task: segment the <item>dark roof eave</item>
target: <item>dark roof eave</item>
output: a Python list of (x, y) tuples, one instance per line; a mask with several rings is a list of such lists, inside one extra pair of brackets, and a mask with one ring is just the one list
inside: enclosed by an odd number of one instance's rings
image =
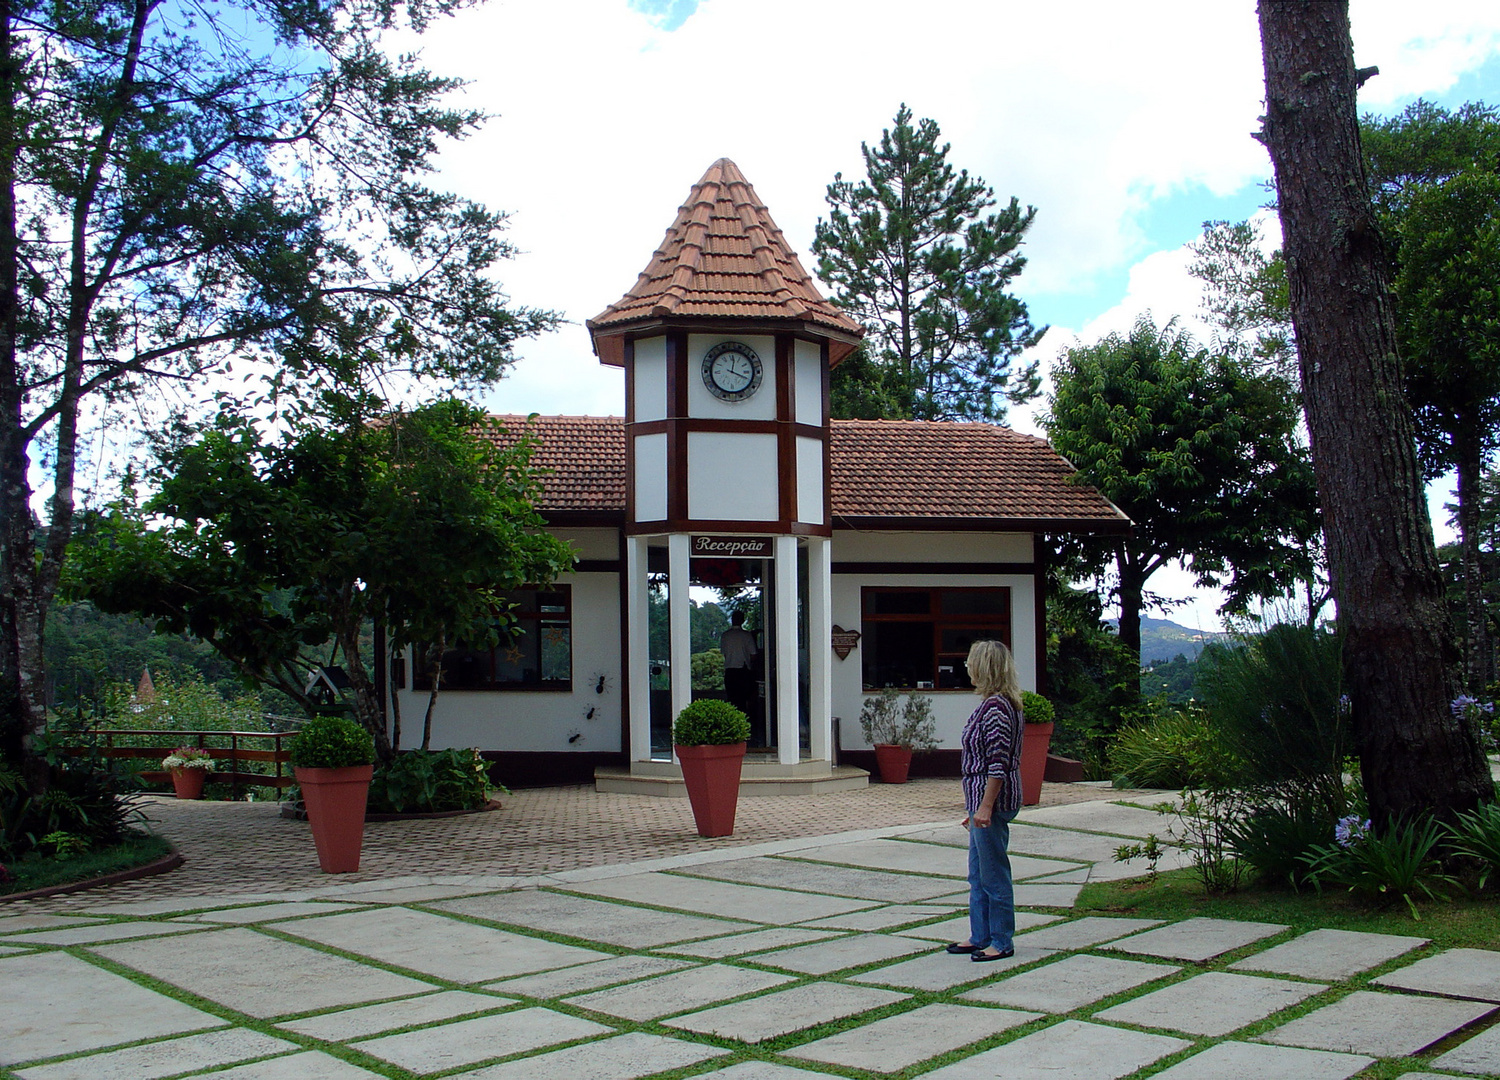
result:
[(834, 529), (902, 531), (968, 531), (1051, 534), (1062, 533), (1084, 533), (1102, 535), (1128, 535), (1132, 523), (1127, 518), (1005, 518), (949, 517), (846, 515), (834, 514)]
[(650, 316), (614, 322), (589, 320), (585, 324), (590, 333), (595, 353), (603, 364), (620, 367), (623, 363), (623, 351), (613, 341), (605, 345), (601, 339), (622, 339), (647, 335), (653, 331), (669, 328), (712, 333), (765, 333), (769, 330), (783, 329), (829, 339), (834, 345), (829, 366), (837, 366), (860, 342), (863, 336), (862, 330), (851, 331), (814, 318), (803, 316), (684, 316)]

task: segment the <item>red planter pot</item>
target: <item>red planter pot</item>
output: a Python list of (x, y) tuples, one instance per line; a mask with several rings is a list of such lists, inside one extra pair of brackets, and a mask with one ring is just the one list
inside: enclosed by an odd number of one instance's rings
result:
[(201, 799), (206, 780), (208, 770), (201, 768), (174, 768), (169, 770), (176, 798), (181, 799), (196, 800)]
[(354, 872), (359, 869), (368, 788), (373, 774), (373, 765), (336, 768), (294, 767), (294, 774), (301, 791), (322, 871), (326, 873)]
[(878, 744), (873, 748), (882, 782), (888, 784), (903, 784), (907, 782), (913, 753), (911, 748), (893, 744)]
[(699, 835), (706, 837), (727, 836), (733, 834), (742, 764), (746, 749), (746, 742), (725, 745), (673, 746), (682, 770)]
[(1023, 805), (1035, 805), (1040, 802), (1042, 786), (1047, 764), (1047, 756), (1054, 723), (1024, 723), (1021, 769), (1023, 796)]

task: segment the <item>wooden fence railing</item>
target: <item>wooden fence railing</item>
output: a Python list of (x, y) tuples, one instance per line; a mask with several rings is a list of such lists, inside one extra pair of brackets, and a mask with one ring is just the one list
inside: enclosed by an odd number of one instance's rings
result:
[[(113, 759), (142, 759), (159, 761), (177, 747), (196, 746), (211, 752), (216, 763), (229, 762), (230, 771), (210, 771), (205, 780), (210, 783), (228, 783), (238, 792), (239, 787), (262, 786), (284, 789), (296, 783), (290, 769), (290, 754), (284, 742), (296, 731), (237, 732), (233, 731), (164, 731), (157, 729), (93, 729), (78, 732), (70, 737), (69, 753), (79, 756), (91, 754)], [(170, 783), (170, 777), (166, 770), (144, 770), (139, 774), (144, 780), (155, 783)], [(274, 772), (241, 772), (240, 763), (262, 762), (274, 765)]]

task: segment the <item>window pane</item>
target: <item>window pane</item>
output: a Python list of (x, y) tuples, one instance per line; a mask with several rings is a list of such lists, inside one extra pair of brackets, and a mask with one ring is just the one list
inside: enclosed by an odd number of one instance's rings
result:
[(543, 623), (541, 631), (541, 678), (545, 681), (571, 681), (571, 642), (570, 627), (565, 623)]
[(537, 610), (542, 613), (567, 613), (567, 600), (563, 594), (556, 592), (536, 593)]
[(871, 688), (893, 687), (914, 689), (919, 682), (931, 682), (934, 677), (934, 658), (931, 623), (922, 622), (908, 623), (867, 623), (862, 645), (865, 686)]
[(490, 675), (489, 653), (463, 649), (455, 649), (445, 652), (442, 662), (442, 683), (445, 688), (464, 688), (481, 686), (489, 681)]
[(537, 681), (540, 669), (538, 642), (534, 623), (521, 622), (512, 626), (508, 641), (504, 640), (494, 649), (495, 681), (503, 683), (528, 683)]
[(945, 628), (940, 633), (940, 651), (945, 654), (955, 654), (966, 658), (969, 650), (976, 641), (985, 640), (1004, 641), (1004, 637), (998, 628)]
[(901, 591), (867, 590), (866, 595), (869, 615), (927, 614), (930, 610), (930, 593), (923, 591)]
[(1009, 614), (1009, 595), (1007, 589), (984, 589), (980, 590), (944, 590), (941, 594), (941, 612), (950, 615), (992, 615), (1005, 616)]
[(968, 675), (965, 663), (967, 653), (961, 656), (954, 654), (938, 656), (937, 688), (942, 689), (972, 689), (973, 685)]

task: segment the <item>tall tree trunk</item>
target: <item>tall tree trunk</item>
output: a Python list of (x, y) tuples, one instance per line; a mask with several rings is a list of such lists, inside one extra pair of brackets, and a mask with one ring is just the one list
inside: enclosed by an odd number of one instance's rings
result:
[(1142, 612), (1144, 605), (1144, 592), (1145, 580), (1138, 560), (1130, 551), (1127, 545), (1122, 540), (1117, 548), (1116, 563), (1119, 579), (1117, 592), (1120, 609), (1118, 624), (1118, 639), (1133, 653), (1136, 671), (1140, 668)]
[(1412, 419), (1402, 392), (1393, 316), (1360, 150), (1355, 101), (1357, 83), (1346, 0), (1258, 0), (1268, 103), (1261, 137), (1273, 160), (1307, 420), (1328, 545), (1330, 572), (1345, 644), (1345, 662), (1364, 783), (1374, 819), (1382, 826), (1398, 816), (1469, 809), (1494, 793), (1486, 762), (1469, 724), (1451, 714), (1450, 670), (1457, 657), (1445, 611), (1443, 588), (1414, 448)]
[(1465, 688), (1469, 694), (1477, 696), (1483, 693), (1486, 685), (1490, 647), (1483, 600), (1484, 583), (1480, 552), (1480, 517), (1482, 457), (1476, 436), (1466, 435), (1459, 440), (1458, 451), (1457, 516), (1459, 531), (1465, 616), (1464, 671)]

